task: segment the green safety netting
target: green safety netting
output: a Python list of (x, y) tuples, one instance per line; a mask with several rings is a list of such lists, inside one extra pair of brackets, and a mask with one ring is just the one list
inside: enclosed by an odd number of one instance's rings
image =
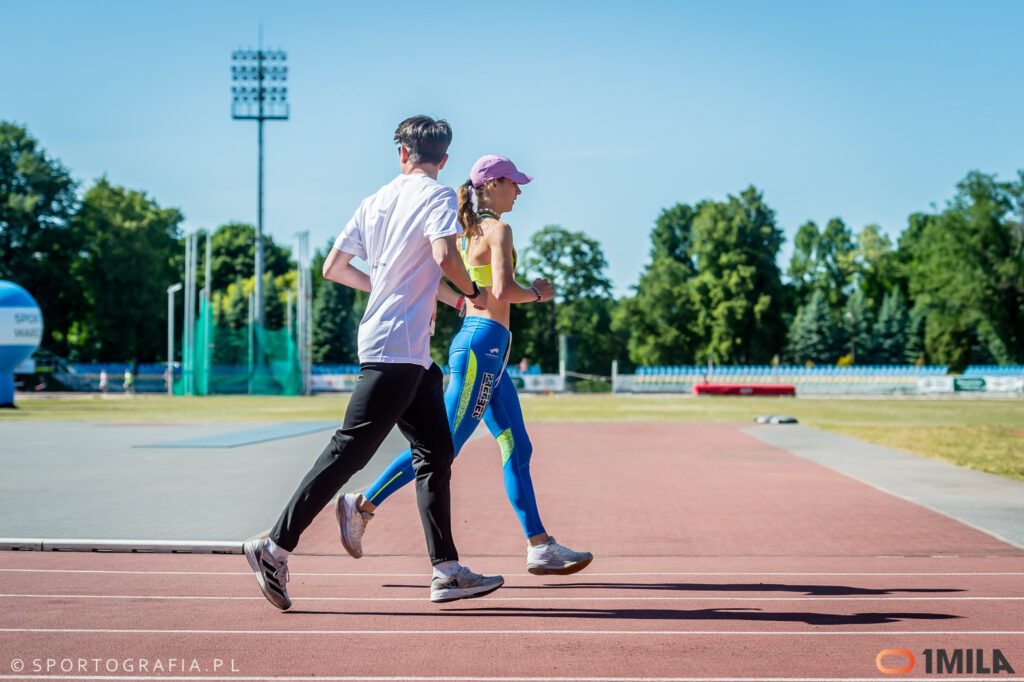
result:
[(255, 323), (238, 328), (214, 324), (209, 303), (202, 301), (192, 340), (183, 336), (182, 371), (174, 380), (174, 395), (244, 394), (261, 395), (299, 395), (302, 391), (302, 374), (297, 343), (293, 334), (287, 329), (267, 329)]

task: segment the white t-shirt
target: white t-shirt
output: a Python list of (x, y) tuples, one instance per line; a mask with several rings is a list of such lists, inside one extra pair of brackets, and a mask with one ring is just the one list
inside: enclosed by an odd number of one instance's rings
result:
[(422, 173), (400, 175), (363, 201), (334, 243), (334, 248), (365, 260), (370, 266), (371, 293), (358, 333), (358, 353), (360, 362), (407, 363), (429, 368), (432, 362), (429, 351), (430, 327), (441, 270), (433, 258), (431, 244), (433, 240), (459, 234), (461, 230), (457, 217), (457, 199), (454, 191)]

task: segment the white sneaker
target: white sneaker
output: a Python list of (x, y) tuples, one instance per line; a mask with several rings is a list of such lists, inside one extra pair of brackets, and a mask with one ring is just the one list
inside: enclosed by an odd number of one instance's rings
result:
[(527, 564), (528, 572), (535, 575), (545, 575), (549, 574), (562, 575), (569, 575), (582, 570), (592, 562), (594, 556), (588, 552), (577, 552), (558, 544), (554, 537), (550, 537), (548, 543), (540, 546), (532, 546), (528, 547)]
[(360, 511), (357, 506), (359, 493), (348, 493), (339, 497), (336, 503), (336, 515), (339, 525), (341, 542), (346, 551), (354, 558), (360, 558), (363, 554), (361, 542), (367, 523), (375, 516), (371, 513)]
[(504, 581), (502, 576), (485, 576), (471, 572), (468, 568), (461, 566), (455, 575), (444, 578), (435, 576), (431, 582), (430, 601), (437, 603), (449, 602), (460, 599), (481, 597), (494, 591), (501, 587)]

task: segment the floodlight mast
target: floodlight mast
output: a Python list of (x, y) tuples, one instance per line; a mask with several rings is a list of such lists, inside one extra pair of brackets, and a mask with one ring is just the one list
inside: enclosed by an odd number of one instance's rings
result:
[[(264, 319), (263, 277), (264, 263), (263, 222), (263, 123), (267, 120), (288, 120), (290, 112), (285, 83), (287, 79), (286, 53), (282, 50), (263, 50), (261, 33), (259, 49), (235, 50), (232, 54), (232, 81), (240, 84), (232, 86), (232, 118), (236, 120), (256, 120), (258, 129), (258, 206), (255, 251), (255, 322), (262, 326)], [(274, 84), (269, 87), (264, 84), (268, 80)]]

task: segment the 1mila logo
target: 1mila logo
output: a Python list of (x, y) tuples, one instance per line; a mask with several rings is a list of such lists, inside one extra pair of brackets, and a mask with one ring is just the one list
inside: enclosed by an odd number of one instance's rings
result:
[[(1003, 673), (1014, 674), (1015, 670), (1000, 649), (993, 649), (989, 652), (982, 648), (966, 649), (925, 649), (921, 654), (925, 662), (925, 674), (998, 674)], [(904, 649), (886, 649), (879, 652), (876, 657), (876, 668), (884, 674), (905, 674), (914, 669), (916, 660), (913, 653)], [(904, 663), (902, 667), (885, 664)]]

